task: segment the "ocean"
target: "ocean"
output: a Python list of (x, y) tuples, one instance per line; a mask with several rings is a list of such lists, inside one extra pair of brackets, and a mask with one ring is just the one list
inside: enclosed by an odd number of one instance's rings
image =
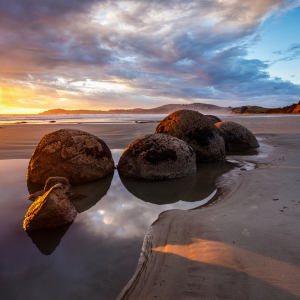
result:
[(0, 115), (0, 124), (18, 124), (23, 123), (36, 124), (59, 123), (70, 123), (74, 124), (81, 123), (124, 123), (147, 122), (153, 122), (160, 121), (167, 115), (161, 114), (138, 115), (136, 114), (120, 115), (114, 114), (107, 114), (99, 115), (101, 114), (73, 115), (68, 114), (64, 115), (41, 115), (35, 114), (33, 115)]

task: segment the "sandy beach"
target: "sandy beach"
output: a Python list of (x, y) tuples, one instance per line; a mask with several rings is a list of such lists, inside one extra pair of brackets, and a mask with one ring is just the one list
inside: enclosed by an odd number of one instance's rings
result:
[[(249, 128), (257, 137), (261, 145), (260, 149), (240, 155), (230, 153), (227, 158), (242, 162), (252, 162), (256, 167), (252, 170), (241, 170), (220, 177), (218, 184), (222, 192), (215, 196), (217, 201), (205, 207), (191, 210), (170, 210), (162, 213), (150, 228), (145, 238), (140, 261), (134, 277), (124, 289), (118, 299), (144, 300), (151, 299), (300, 299), (300, 257), (299, 253), (300, 243), (299, 223), (300, 215), (300, 164), (299, 160), (300, 150), (300, 116), (246, 116), (227, 116), (222, 119), (237, 122)], [(26, 124), (2, 125), (0, 129), (0, 159), (29, 159), (38, 142), (45, 134), (63, 128), (72, 128), (87, 131), (103, 139), (111, 149), (124, 149), (131, 142), (142, 135), (154, 132), (157, 124), (153, 123), (144, 124), (58, 124), (36, 125)]]

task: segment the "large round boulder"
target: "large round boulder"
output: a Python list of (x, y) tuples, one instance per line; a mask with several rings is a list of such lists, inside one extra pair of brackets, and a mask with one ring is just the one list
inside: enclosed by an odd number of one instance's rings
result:
[(105, 142), (97, 137), (89, 133), (83, 131), (70, 129), (62, 129), (48, 134), (44, 136), (36, 148), (32, 156), (28, 167), (27, 178), (28, 181), (44, 184), (49, 177), (66, 177), (70, 183), (79, 183), (101, 178), (114, 171), (114, 163), (111, 152)]
[(186, 142), (190, 146), (192, 147), (196, 154), (197, 162), (208, 162), (222, 160), (225, 156), (225, 144), (217, 129), (208, 118), (196, 111), (188, 110), (180, 110), (172, 113), (162, 120), (156, 129), (156, 133), (164, 133), (178, 138)]
[(224, 138), (227, 152), (228, 151), (241, 151), (253, 148), (255, 148), (259, 147), (259, 144), (256, 138), (253, 133), (244, 126), (240, 124), (233, 122), (220, 122), (215, 124), (215, 126), (219, 129), (220, 133), (220, 135)]
[(118, 165), (119, 174), (125, 177), (149, 179), (169, 179), (182, 177), (195, 172), (196, 170), (196, 157), (192, 148), (183, 141), (174, 137), (164, 134), (148, 134), (134, 141), (125, 149), (120, 158)]
[(212, 115), (205, 115), (205, 117), (209, 119), (213, 124), (220, 122), (222, 122), (222, 120), (216, 116)]

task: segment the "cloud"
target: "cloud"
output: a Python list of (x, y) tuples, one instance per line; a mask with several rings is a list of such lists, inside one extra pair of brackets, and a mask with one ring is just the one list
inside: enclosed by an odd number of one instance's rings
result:
[[(260, 101), (261, 97), (269, 97), (270, 101), (277, 97), (291, 101), (299, 95), (299, 85), (270, 76), (268, 72), (269, 63), (258, 60), (246, 60), (249, 45), (259, 38), (259, 25), (274, 12), (292, 7), (293, 1), (274, 0), (262, 1), (213, 0), (204, 1), (155, 0), (150, 2), (141, 0), (115, 1), (78, 0), (74, 1), (50, 0), (41, 1), (33, 0), (13, 0), (9, 2), (0, 0), (0, 86), (11, 88), (10, 98), (2, 95), (2, 100), (8, 105), (19, 107), (23, 105), (19, 97), (13, 97), (13, 90), (21, 88), (31, 92), (25, 93), (27, 98), (24, 105), (37, 108), (36, 97), (46, 99), (47, 107), (57, 107), (61, 100), (65, 106), (101, 108), (118, 107), (149, 107), (166, 103), (200, 101)], [(296, 58), (299, 54), (299, 44), (293, 44), (287, 50), (276, 52), (288, 60)], [(41, 108), (46, 102), (40, 102)], [(31, 98), (33, 104), (28, 104)]]
[(284, 55), (285, 57), (282, 58), (277, 60), (278, 61), (290, 61), (296, 59), (300, 56), (300, 43), (293, 43), (285, 50), (281, 50), (275, 51), (272, 53), (280, 55)]

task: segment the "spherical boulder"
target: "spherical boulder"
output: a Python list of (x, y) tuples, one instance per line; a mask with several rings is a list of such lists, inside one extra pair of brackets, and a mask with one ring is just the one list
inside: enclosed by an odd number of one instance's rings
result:
[(217, 129), (212, 123), (212, 122), (199, 112), (190, 110), (180, 110), (172, 113), (165, 118), (161, 122), (157, 127), (155, 133), (164, 133), (178, 138), (186, 142), (190, 146), (192, 147), (196, 154), (197, 162), (208, 162), (222, 160), (225, 156), (225, 144)]
[(219, 118), (213, 115), (205, 115), (205, 117), (209, 119), (213, 124), (220, 122), (221, 122), (223, 121)]
[(125, 177), (149, 179), (169, 179), (182, 177), (195, 172), (196, 170), (196, 157), (192, 148), (183, 141), (177, 138), (164, 134), (149, 134), (138, 139), (131, 143), (124, 151), (121, 156), (117, 167), (120, 174)]
[(253, 148), (256, 148), (260, 146), (256, 138), (253, 133), (244, 126), (240, 124), (233, 122), (220, 122), (215, 124), (215, 126), (219, 129), (220, 133), (220, 134), (224, 139), (227, 152), (228, 151), (241, 151)]
[(66, 177), (70, 183), (79, 183), (101, 178), (114, 171), (114, 163), (111, 152), (105, 142), (97, 137), (89, 133), (83, 131), (70, 129), (62, 129), (45, 135), (40, 142), (33, 153), (28, 167), (27, 180), (32, 182), (44, 184), (49, 177)]

